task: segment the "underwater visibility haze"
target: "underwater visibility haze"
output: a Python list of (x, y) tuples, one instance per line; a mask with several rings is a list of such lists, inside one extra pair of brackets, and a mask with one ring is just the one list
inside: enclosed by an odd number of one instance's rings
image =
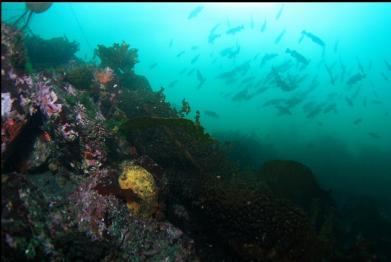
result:
[(391, 3), (51, 3), (1, 3), (2, 40), (2, 245), (4, 262), (39, 258), (91, 261), (390, 261), (391, 229)]

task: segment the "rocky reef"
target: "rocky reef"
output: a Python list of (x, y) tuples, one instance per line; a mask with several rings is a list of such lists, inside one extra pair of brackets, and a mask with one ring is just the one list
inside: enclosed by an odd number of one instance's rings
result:
[[(365, 249), (363, 243), (374, 243), (372, 235), (364, 234), (360, 241), (352, 241), (368, 218), (363, 217), (350, 232), (344, 230), (353, 218), (348, 216), (340, 219), (330, 195), (317, 184), (315, 177), (307, 167), (293, 161), (274, 161), (267, 163), (257, 172), (245, 171), (236, 166), (227, 156), (223, 146), (205, 131), (200, 122), (200, 115), (194, 121), (184, 118), (183, 112), (178, 112), (165, 100), (164, 87), (155, 93), (145, 77), (135, 74), (134, 66), (137, 62), (137, 51), (125, 43), (97, 47), (96, 54), (101, 61), (99, 65), (91, 64), (73, 58), (77, 45), (57, 38), (50, 40), (28, 38), (11, 26), (2, 23), (1, 93), (2, 99), (2, 147), (1, 156), (2, 180), (2, 204), (1, 240), (3, 261), (286, 261), (377, 261), (370, 259), (388, 257), (383, 248)], [(61, 52), (56, 54), (57, 48), (48, 49), (47, 59), (39, 54), (34, 45), (52, 46), (57, 41), (62, 43)], [(389, 224), (380, 214), (377, 218), (385, 229)], [(385, 235), (381, 246), (388, 242), (390, 236)]]

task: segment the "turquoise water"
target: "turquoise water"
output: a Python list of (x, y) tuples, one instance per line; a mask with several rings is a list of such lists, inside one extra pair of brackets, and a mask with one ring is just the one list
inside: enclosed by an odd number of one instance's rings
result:
[[(80, 43), (80, 50), (77, 54), (81, 59), (92, 60), (94, 48), (99, 44), (110, 45), (116, 42), (126, 41), (139, 50), (139, 62), (135, 67), (135, 72), (148, 78), (154, 91), (164, 87), (168, 101), (179, 108), (184, 97), (193, 109), (187, 118), (194, 119), (196, 110), (201, 111), (201, 123), (212, 134), (223, 136), (227, 132), (251, 138), (259, 142), (257, 146), (247, 145), (249, 154), (260, 162), (272, 159), (293, 159), (310, 166), (323, 185), (336, 191), (354, 191), (379, 195), (387, 195), (391, 184), (391, 67), (391, 55), (390, 51), (391, 3), (247, 3), (242, 4), (226, 3), (71, 3), (55, 3), (47, 12), (33, 15), (29, 27), (33, 33), (45, 38), (64, 36)], [(24, 12), (24, 3), (2, 3), (2, 20), (7, 21)], [(297, 51), (310, 62), (304, 67), (292, 56), (286, 52), (287, 48)], [(324, 44), (324, 48), (306, 35), (301, 39), (303, 30), (317, 36)], [(293, 90), (283, 90), (276, 80), (278, 75)], [(262, 60), (266, 54), (277, 54), (261, 67)], [(356, 83), (347, 84), (357, 74), (364, 77)], [(219, 76), (228, 71), (232, 78), (226, 81)], [(205, 81), (200, 88), (197, 70)], [(204, 110), (216, 112), (218, 117), (209, 116)], [(241, 66), (242, 70), (235, 74), (230, 71)], [(211, 42), (207, 40), (215, 34), (215, 39)], [(228, 33), (236, 27), (238, 32)], [(281, 99), (271, 105), (273, 99)]]

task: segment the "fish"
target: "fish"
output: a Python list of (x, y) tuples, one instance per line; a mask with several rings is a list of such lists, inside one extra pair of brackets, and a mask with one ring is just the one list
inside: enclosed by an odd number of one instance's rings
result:
[(155, 62), (156, 63), (151, 64), (149, 67), (149, 69), (153, 69), (159, 64)]
[(246, 61), (242, 64), (237, 66), (231, 70), (228, 71), (220, 74), (220, 75), (217, 76), (217, 78), (225, 79), (231, 81), (239, 74), (245, 75), (248, 71), (250, 68), (250, 63), (251, 59)]
[(183, 68), (179, 73), (181, 75), (183, 75), (187, 69), (187, 67)]
[(355, 125), (357, 125), (361, 123), (362, 122), (362, 118), (358, 118), (352, 123)]
[(289, 108), (293, 108), (298, 105), (305, 100), (302, 99), (305, 97), (301, 96), (296, 96), (298, 97), (292, 97), (287, 100), (286, 99), (285, 105)]
[(231, 100), (234, 101), (238, 102), (239, 101), (246, 101), (250, 100), (253, 96), (248, 93), (248, 89), (243, 89), (243, 90), (234, 95)]
[(383, 73), (381, 73), (381, 74), (385, 81), (389, 81), (389, 78)]
[(284, 115), (292, 115), (292, 113), (289, 108), (279, 105), (276, 105), (275, 108), (278, 109), (278, 114), (279, 116)]
[(253, 58), (252, 60), (254, 61), (255, 60), (258, 58), (260, 53), (257, 53)]
[(281, 32), (276, 38), (274, 42), (274, 44), (278, 44), (281, 40), (285, 34), (286, 33), (286, 29), (283, 29)]
[(309, 60), (306, 58), (301, 54), (294, 50), (292, 50), (288, 48), (286, 49), (286, 53), (290, 54), (290, 55), (296, 59), (296, 61), (297, 61), (305, 66), (307, 66), (309, 64)]
[(362, 73), (358, 73), (350, 77), (346, 83), (348, 85), (353, 85), (359, 82), (366, 77), (364, 76), (366, 75), (360, 74)]
[(244, 78), (241, 82), (241, 84), (243, 84), (253, 81), (255, 78), (255, 76), (251, 76)]
[(250, 28), (253, 29), (254, 27), (254, 21), (252, 15), (251, 17), (250, 24)]
[(240, 50), (240, 46), (238, 45), (230, 47), (224, 49), (220, 51), (220, 56), (226, 57), (230, 59), (234, 58), (239, 54)]
[(319, 114), (322, 110), (323, 105), (321, 104), (318, 105), (309, 112), (306, 116), (306, 118), (313, 118)]
[(285, 99), (275, 98), (276, 99), (271, 99), (265, 102), (264, 102), (262, 106), (265, 107), (273, 105), (277, 105), (286, 101)]
[(391, 72), (391, 64), (386, 60), (384, 60), (384, 62), (389, 71)]
[(317, 44), (323, 48), (325, 47), (325, 44), (323, 40), (319, 37), (310, 32), (308, 32), (304, 30), (300, 33), (302, 34), (301, 40), (298, 42), (302, 42), (301, 41), (304, 37), (304, 36), (312, 40), (312, 42), (316, 43)]
[(381, 137), (376, 133), (372, 132), (368, 132), (368, 135), (372, 137), (373, 138), (378, 139)]
[(297, 87), (294, 85), (289, 85), (287, 81), (285, 81), (274, 67), (272, 67), (272, 71), (274, 75), (275, 82), (279, 88), (280, 87), (283, 91), (291, 91), (295, 89)]
[(281, 64), (276, 66), (275, 67), (276, 70), (282, 73), (288, 71), (294, 64), (291, 60), (287, 60), (285, 61)]
[(334, 52), (335, 54), (338, 50), (339, 44), (339, 40), (337, 40), (334, 46)]
[(226, 34), (230, 34), (233, 35), (243, 30), (244, 29), (244, 25), (242, 25), (235, 27), (231, 28), (226, 31)]
[(197, 78), (199, 82), (199, 84), (197, 88), (203, 87), (201, 86), (204, 84), (206, 80), (202, 75), (201, 73), (197, 68)]
[(330, 67), (329, 68), (325, 62), (325, 66), (326, 70), (328, 73), (330, 79), (330, 83), (333, 85), (335, 85), (335, 80)]
[(188, 76), (192, 74), (194, 72), (195, 68), (193, 68), (190, 70), (189, 71), (187, 74)]
[(353, 107), (354, 105), (352, 100), (347, 96), (346, 95), (345, 100), (350, 107)]
[(278, 56), (278, 54), (276, 53), (268, 53), (266, 54), (262, 57), (262, 59), (260, 65), (260, 67), (262, 67), (269, 61), (274, 58)]
[(178, 80), (174, 80), (172, 81), (168, 84), (168, 88), (174, 87), (177, 83)]
[(198, 55), (197, 55), (191, 60), (191, 64), (193, 64), (199, 59), (200, 55), (199, 53)]
[(277, 20), (281, 17), (284, 7), (284, 5), (282, 4), (279, 10), (276, 15), (275, 20)]
[(204, 110), (204, 114), (207, 116), (218, 119), (219, 118), (220, 118), (219, 114), (216, 113), (216, 112), (208, 110)]
[(171, 39), (169, 43), (169, 48), (171, 48), (173, 44), (173, 39)]
[(182, 56), (185, 52), (185, 50), (184, 50), (180, 52), (175, 56), (178, 58)]
[(190, 13), (189, 12), (188, 19), (191, 19), (199, 15), (199, 13), (205, 8), (202, 6), (199, 6), (195, 7)]
[(222, 36), (220, 35), (222, 34), (217, 34), (215, 31), (219, 28), (220, 24), (216, 24), (211, 30), (208, 37), (208, 42), (212, 44), (213, 44), (216, 39)]
[(328, 106), (324, 108), (323, 113), (328, 113), (332, 111), (334, 111), (336, 113), (338, 112), (336, 107), (336, 103), (333, 103)]
[(358, 66), (363, 76), (364, 75), (365, 75), (364, 67), (362, 65), (358, 57), (356, 57)]
[(267, 24), (267, 20), (265, 19), (263, 24), (262, 25), (260, 29), (260, 32), (264, 32), (266, 30)]

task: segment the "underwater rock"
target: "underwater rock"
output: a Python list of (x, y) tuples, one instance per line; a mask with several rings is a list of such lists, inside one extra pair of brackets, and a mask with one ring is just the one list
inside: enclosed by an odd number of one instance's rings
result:
[(281, 160), (273, 160), (265, 163), (261, 168), (257, 176), (259, 180), (266, 183), (277, 197), (287, 199), (306, 210), (310, 209), (311, 200), (319, 198), (325, 201), (329, 201), (330, 206), (332, 203), (331, 198), (327, 192), (320, 187), (310, 169), (304, 165), (298, 162)]
[(318, 261), (323, 252), (321, 244), (312, 230), (308, 219), (302, 211), (288, 202), (274, 198), (272, 194), (265, 189), (255, 188), (242, 182), (224, 180), (217, 178), (210, 178), (204, 182), (202, 193), (202, 201), (200, 205), (200, 212), (204, 214), (210, 230), (216, 232), (220, 240), (225, 242), (242, 261)]
[(35, 139), (33, 146), (32, 152), (26, 162), (28, 172), (35, 172), (38, 170), (42, 171), (42, 169), (48, 169), (48, 162), (51, 154), (53, 153), (54, 147), (53, 143), (51, 141), (46, 132), (45, 132)]

